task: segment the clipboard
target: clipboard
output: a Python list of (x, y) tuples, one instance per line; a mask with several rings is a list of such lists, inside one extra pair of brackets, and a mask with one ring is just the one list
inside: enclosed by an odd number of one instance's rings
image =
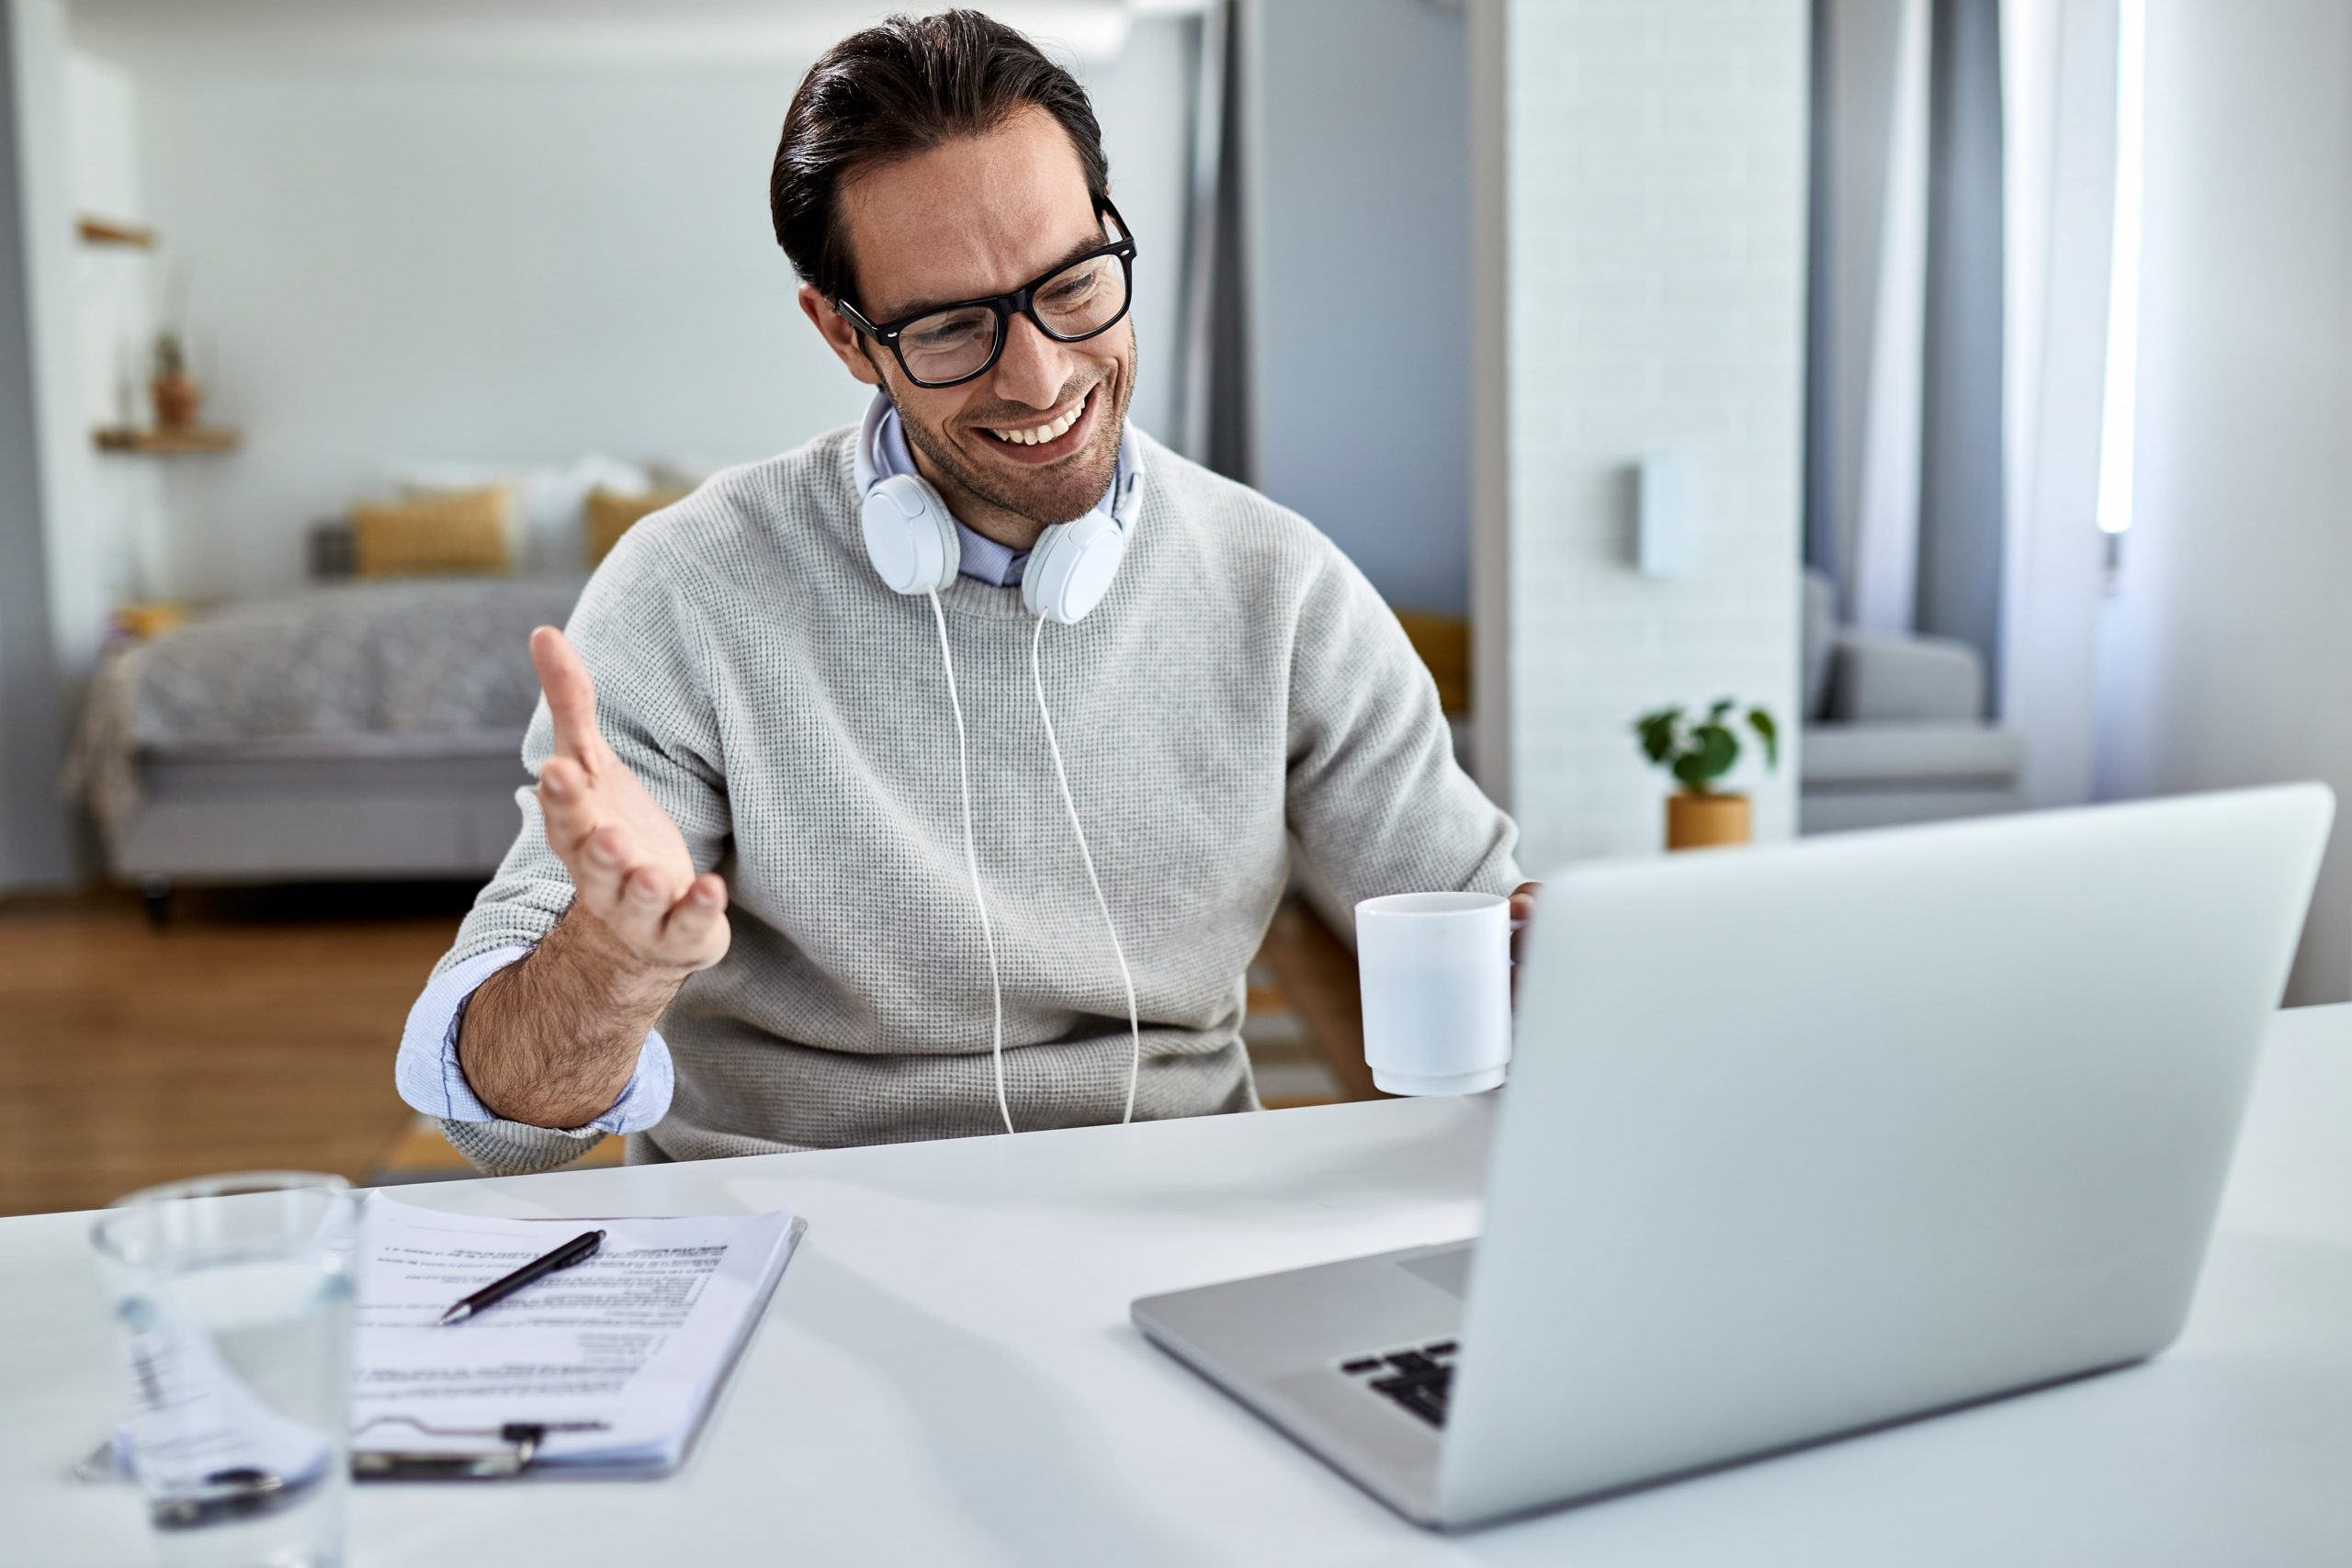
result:
[[(658, 1478), (674, 1473), (692, 1460), (743, 1358), (767, 1315), (775, 1293), (807, 1229), (807, 1219), (795, 1214), (712, 1374), (674, 1458), (663, 1461), (546, 1460), (541, 1451), (548, 1437), (560, 1433), (608, 1429), (602, 1422), (507, 1422), (494, 1427), (439, 1427), (405, 1415), (379, 1416), (353, 1428), (348, 1464), (354, 1480), (384, 1481)], [(123, 1433), (117, 1431), (70, 1469), (71, 1478), (82, 1482), (125, 1481), (133, 1476)], [(364, 1438), (371, 1428), (398, 1423), (435, 1437), (487, 1439), (481, 1446), (421, 1451), (366, 1447)], [(240, 1483), (265, 1491), (280, 1483), (276, 1477), (240, 1477)]]
[[(739, 1333), (732, 1340), (709, 1385), (708, 1396), (695, 1414), (683, 1446), (674, 1462), (627, 1462), (598, 1461), (543, 1462), (539, 1452), (548, 1437), (560, 1432), (604, 1430), (602, 1423), (509, 1422), (493, 1428), (436, 1427), (407, 1416), (381, 1416), (353, 1430), (349, 1463), (354, 1481), (406, 1481), (654, 1478), (673, 1474), (692, 1460), (741, 1360), (764, 1321), (773, 1299), (807, 1229), (807, 1219), (795, 1215)], [(424, 1452), (366, 1448), (362, 1440), (368, 1428), (401, 1424), (435, 1437), (487, 1438), (486, 1447)]]

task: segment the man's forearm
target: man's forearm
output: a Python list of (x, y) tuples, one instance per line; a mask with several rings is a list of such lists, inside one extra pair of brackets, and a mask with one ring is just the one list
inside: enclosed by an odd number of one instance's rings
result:
[(630, 959), (594, 919), (574, 908), (531, 953), (485, 980), (468, 1004), (458, 1040), (459, 1063), (477, 1099), (501, 1118), (537, 1126), (569, 1129), (584, 1125), (609, 1109), (629, 1082), (646, 1038), (686, 977), (682, 970), (648, 971)]

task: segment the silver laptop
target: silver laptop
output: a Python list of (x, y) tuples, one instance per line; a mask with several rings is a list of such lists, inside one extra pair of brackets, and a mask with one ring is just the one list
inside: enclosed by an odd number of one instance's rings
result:
[(1134, 1303), (1148, 1337), (1407, 1517), (1450, 1528), (1610, 1493), (2149, 1358), (2173, 1340), (2186, 1319), (2268, 1016), (2278, 1002), (2334, 811), (2331, 794), (2312, 784), (1834, 837), (1793, 845), (1577, 867), (1547, 885), (1526, 957), (1515, 1059), (1495, 1133), (1484, 1237), (1154, 1296)]

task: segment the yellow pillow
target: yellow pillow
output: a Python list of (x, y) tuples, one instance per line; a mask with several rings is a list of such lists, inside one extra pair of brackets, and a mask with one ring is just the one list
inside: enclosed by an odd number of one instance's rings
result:
[(600, 563), (628, 530), (645, 516), (684, 498), (690, 491), (681, 489), (658, 490), (641, 493), (621, 493), (598, 486), (590, 492), (584, 506), (586, 564), (592, 568)]
[(350, 511), (356, 574), (368, 577), (431, 573), (503, 573), (509, 570), (512, 495), (503, 486), (428, 495), (393, 502), (355, 504)]

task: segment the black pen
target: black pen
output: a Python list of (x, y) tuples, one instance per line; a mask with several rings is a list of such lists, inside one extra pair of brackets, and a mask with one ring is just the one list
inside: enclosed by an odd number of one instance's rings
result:
[(468, 1319), (548, 1274), (581, 1262), (596, 1254), (606, 1233), (601, 1229), (588, 1232), (460, 1300), (441, 1315), (438, 1325), (445, 1325)]

